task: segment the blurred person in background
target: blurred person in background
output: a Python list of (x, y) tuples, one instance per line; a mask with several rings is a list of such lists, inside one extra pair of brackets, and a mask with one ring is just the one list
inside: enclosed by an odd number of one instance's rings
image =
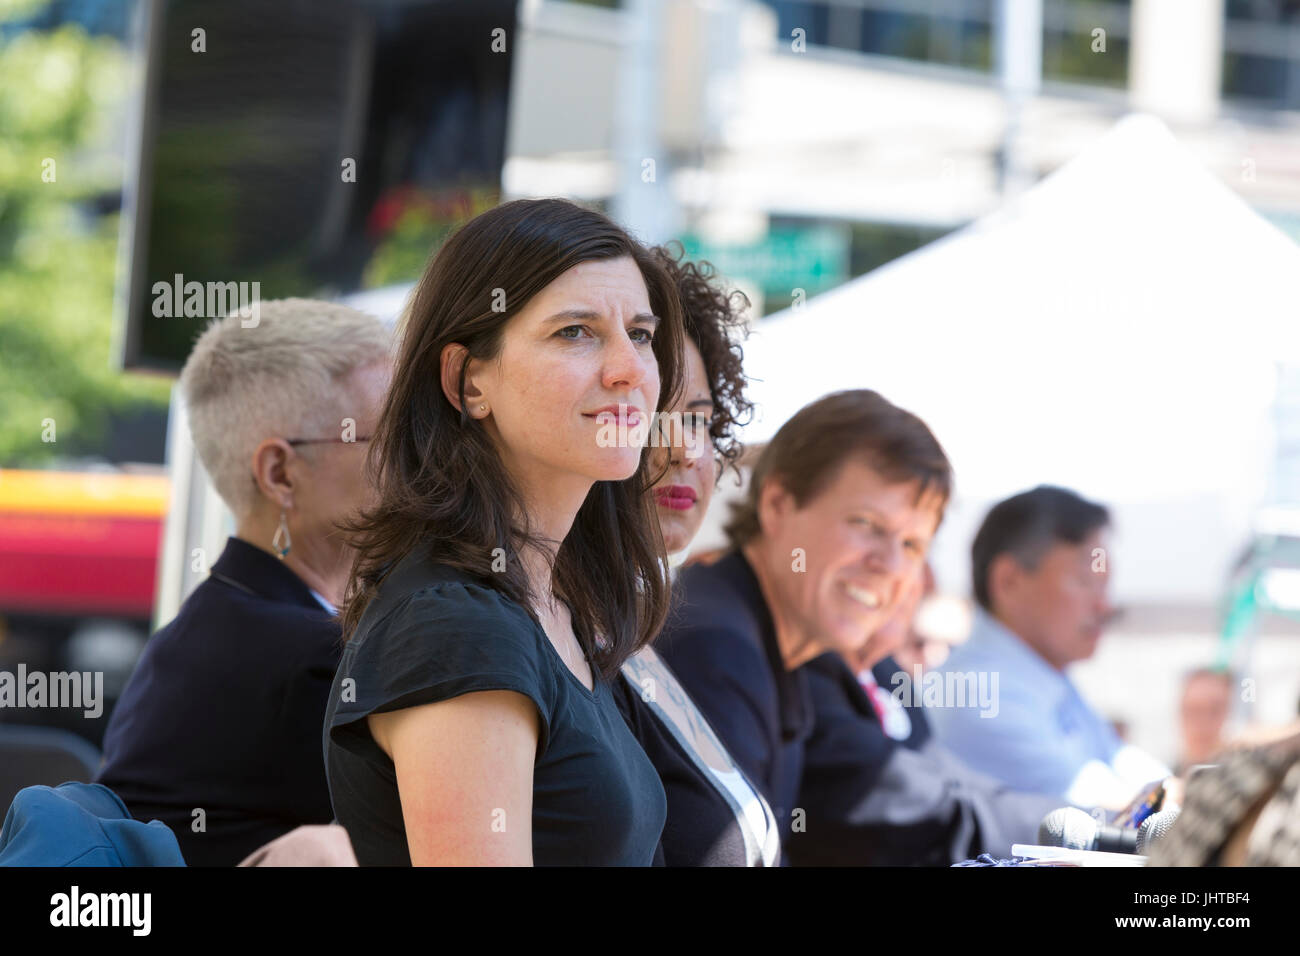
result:
[(1247, 746), (1233, 747), (1218, 755), (1218, 763), (1190, 775), (1180, 802), (1182, 808), (1171, 830), (1151, 849), (1147, 866), (1300, 866), (1300, 723), (1272, 729), (1269, 737)]
[(176, 617), (150, 640), (108, 724), (99, 781), (118, 794), (138, 820), (160, 819), (173, 830), (189, 865), (235, 865), (255, 850), (303, 824), (326, 824), (333, 819), (319, 739), (327, 698), (342, 647), (335, 609), (342, 598), (354, 552), (339, 525), (370, 500), (364, 474), (365, 453), (391, 376), (391, 336), (381, 321), (341, 305), (298, 299), (261, 302), (258, 323), (246, 328), (237, 313), (214, 321), (197, 340), (179, 381), (196, 449), (217, 491), (234, 516), (236, 529), (205, 580), (187, 597)]
[(789, 849), (793, 865), (948, 865), (986, 853), (1006, 857), (1014, 843), (1034, 843), (1041, 818), (1062, 804), (1056, 795), (1018, 793), (997, 779), (972, 771), (934, 738), (929, 726), (915, 667), (901, 668), (897, 655), (914, 632), (912, 622), (923, 595), (934, 588), (929, 565), (921, 565), (890, 617), (858, 650), (825, 654), (805, 664), (814, 712), (813, 728), (806, 747), (799, 804), (808, 814), (809, 827), (791, 834)]
[[(745, 777), (680, 683), (650, 646), (629, 657), (613, 689), (622, 714), (660, 776), (667, 798), (667, 813), (657, 861), (669, 866), (775, 866), (780, 854), (776, 820), (756, 787)], [(745, 399), (741, 350), (735, 342), (748, 302), (740, 292), (729, 294), (713, 283), (711, 266), (683, 261), (679, 250), (658, 247), (654, 251), (675, 284), (682, 302), (686, 333), (684, 390), (678, 403), (668, 408), (660, 442), (651, 449), (652, 472), (660, 476), (652, 488), (667, 555), (675, 562), (682, 557), (701, 526), (723, 469), (738, 459), (742, 448), (732, 435), (735, 425), (752, 408)]]
[(921, 578), (911, 593), (912, 601), (901, 606), (887, 624), (886, 628), (903, 626), (906, 632), (897, 636), (895, 649), (889, 655), (897, 666), (897, 670), (910, 676), (938, 666), (946, 657), (950, 649), (944, 642), (933, 640), (916, 627), (916, 614), (920, 607), (935, 591), (935, 583), (932, 569), (928, 562), (923, 567)]
[(806, 743), (813, 725), (813, 703), (804, 664), (823, 653), (855, 651), (884, 623), (923, 559), (949, 493), (950, 465), (940, 445), (922, 421), (869, 389), (833, 393), (803, 408), (784, 424), (758, 458), (745, 501), (735, 506), (726, 530), (732, 549), (713, 564), (685, 566), (677, 577), (680, 604), (655, 645), (748, 778), (756, 784), (776, 816), (784, 851), (794, 828), (817, 825), (804, 817), (798, 802)]
[(1224, 733), (1232, 712), (1232, 698), (1236, 683), (1235, 678), (1226, 671), (1207, 668), (1196, 668), (1184, 678), (1179, 708), (1179, 721), (1181, 736), (1181, 753), (1179, 761), (1179, 774), (1184, 773), (1189, 767), (1212, 762), (1226, 744)]
[(1040, 486), (997, 503), (986, 516), (972, 544), (972, 575), (977, 606), (970, 639), (955, 649), (940, 670), (945, 674), (999, 674), (999, 702), (995, 717), (970, 708), (942, 708), (931, 713), (939, 739), (973, 769), (994, 776), (1018, 790), (1055, 794), (1080, 807), (1124, 808), (1139, 788), (1171, 773), (1159, 760), (1120, 740), (1109, 722), (1084, 700), (1065, 671), (1071, 663), (1092, 657), (1113, 610), (1108, 600), (1109, 556), (1106, 547), (1109, 511), (1064, 488)]

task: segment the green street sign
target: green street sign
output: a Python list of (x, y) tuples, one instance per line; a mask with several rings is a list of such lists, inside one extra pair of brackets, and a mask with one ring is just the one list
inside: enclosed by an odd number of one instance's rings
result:
[(688, 259), (709, 261), (728, 279), (749, 281), (761, 289), (764, 294), (780, 298), (789, 297), (794, 289), (803, 288), (809, 297), (848, 281), (850, 234), (848, 229), (829, 226), (774, 229), (759, 241), (747, 244), (716, 244), (707, 242), (692, 233), (681, 238)]

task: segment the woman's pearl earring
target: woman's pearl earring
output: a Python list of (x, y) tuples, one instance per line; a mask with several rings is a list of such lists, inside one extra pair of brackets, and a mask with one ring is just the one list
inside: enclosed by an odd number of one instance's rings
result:
[(487, 411), (488, 406), (486, 404), (482, 404), (479, 406), (481, 411)]

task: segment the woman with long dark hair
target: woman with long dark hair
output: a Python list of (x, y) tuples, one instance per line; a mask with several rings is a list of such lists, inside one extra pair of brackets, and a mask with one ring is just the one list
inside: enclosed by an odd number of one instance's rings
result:
[(682, 312), (672, 282), (654, 257), (607, 217), (562, 200), (521, 200), (499, 206), (464, 225), (431, 260), (410, 301), (393, 382), (373, 443), (371, 465), (379, 503), (356, 525), (358, 554), (343, 623), (346, 644), (325, 718), (326, 763), (334, 808), (362, 864), (649, 864), (666, 815), (663, 786), (619, 714), (609, 688), (624, 661), (659, 631), (668, 610), (669, 584), (645, 444), (652, 417), (676, 399), (683, 351)]

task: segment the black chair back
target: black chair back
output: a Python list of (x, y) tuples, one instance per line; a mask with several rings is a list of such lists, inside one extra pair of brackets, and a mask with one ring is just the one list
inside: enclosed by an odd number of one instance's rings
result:
[(101, 755), (96, 747), (72, 732), (56, 728), (0, 724), (0, 820), (7, 811), (15, 795), (23, 788), (36, 785), (56, 786), (69, 781), (91, 782), (99, 768)]

